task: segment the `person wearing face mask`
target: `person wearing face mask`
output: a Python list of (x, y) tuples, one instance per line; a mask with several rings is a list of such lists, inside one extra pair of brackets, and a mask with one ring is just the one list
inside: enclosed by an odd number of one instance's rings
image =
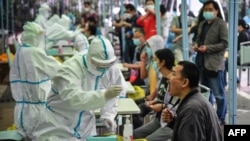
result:
[(146, 52), (142, 53), (141, 58), (141, 66), (140, 70), (141, 78), (144, 79), (148, 79), (148, 88), (146, 94), (146, 100), (153, 100), (156, 96), (157, 84), (159, 77), (159, 72), (155, 71), (153, 68), (153, 54), (158, 50), (164, 48), (164, 40), (162, 36), (158, 35), (153, 35), (155, 36), (151, 36), (148, 40), (146, 40), (147, 43)]
[(69, 28), (70, 30), (71, 21), (69, 17), (63, 14), (59, 20), (55, 23), (49, 27), (47, 28), (46, 33), (46, 49), (48, 49), (52, 47), (53, 46), (55, 46), (68, 45), (68, 41), (74, 40), (75, 37), (83, 31), (83, 29), (78, 29), (74, 31), (70, 31)]
[(142, 27), (145, 33), (145, 38), (146, 40), (150, 38), (152, 36), (157, 34), (156, 25), (155, 7), (155, 1), (153, 0), (146, 0), (146, 4), (145, 8), (146, 14), (139, 17), (136, 22), (137, 24), (138, 25)]
[(125, 48), (124, 53), (122, 49), (121, 48), (122, 56), (122, 61), (123, 59), (125, 63), (132, 63), (134, 58), (135, 49), (136, 45), (134, 44), (133, 43), (132, 36), (133, 38), (133, 28), (139, 27), (136, 23), (136, 21), (140, 15), (140, 13), (136, 11), (136, 9), (133, 4), (129, 4), (125, 5), (125, 7), (126, 10), (124, 14), (122, 19), (119, 21), (113, 23), (113, 26), (117, 27), (115, 28), (120, 28), (125, 27)]
[(96, 135), (96, 119), (93, 111), (97, 109), (101, 108), (100, 119), (103, 123), (110, 131), (114, 131), (116, 127), (114, 119), (117, 113), (117, 101), (119, 96), (124, 97), (126, 96), (126, 82), (120, 70), (115, 64), (116, 58), (113, 47), (108, 39), (107, 39), (102, 36), (96, 36), (91, 43), (87, 54), (75, 56), (65, 62), (59, 70), (55, 77), (53, 77), (52, 82), (53, 82), (51, 92), (46, 103), (47, 110), (38, 120), (39, 125), (33, 131), (34, 136), (33, 136), (32, 140), (48, 140), (77, 141), (86, 141), (87, 136)]
[(51, 9), (47, 3), (43, 3), (38, 10), (39, 12), (34, 21), (35, 22), (39, 24), (41, 27), (42, 25), (42, 28), (46, 30), (48, 27), (48, 18), (50, 17)]
[(157, 98), (154, 100), (148, 101), (145, 103), (139, 105), (139, 106), (141, 110), (140, 116), (145, 117), (149, 112), (153, 111), (156, 113), (156, 117), (152, 120), (144, 125), (138, 128), (133, 131), (133, 135), (134, 139), (138, 139), (143, 138), (147, 139), (149, 141), (158, 141), (171, 139), (173, 133), (172, 129), (167, 126), (165, 126), (161, 125), (161, 113), (165, 106), (165, 105), (172, 104), (173, 108), (177, 107), (179, 102), (178, 98), (174, 97), (171, 97), (167, 92), (168, 83), (167, 82), (167, 76), (171, 74), (175, 61), (174, 55), (171, 50), (165, 48), (163, 49), (157, 50), (154, 55), (154, 58), (153, 67), (156, 71), (161, 73), (161, 78), (159, 82), (158, 80), (157, 94)]
[(132, 85), (139, 85), (137, 86), (145, 85), (145, 81), (143, 79), (142, 80), (140, 76), (141, 60), (141, 55), (144, 53), (146, 53), (146, 46), (145, 34), (143, 30), (144, 29), (139, 28), (135, 28), (134, 30), (133, 37), (133, 44), (135, 44), (136, 45), (134, 57), (133, 63), (123, 63), (123, 65), (125, 68), (129, 68), (131, 71), (130, 81)]
[(45, 104), (51, 88), (51, 78), (55, 75), (57, 71), (62, 65), (51, 56), (47, 56), (44, 50), (38, 47), (39, 43), (42, 39), (43, 33), (44, 35), (44, 30), (41, 26), (34, 22), (27, 22), (23, 27), (22, 38), (21, 36), (22, 43), (16, 52), (16, 56), (14, 59), (13, 64), (10, 70), (10, 83), (12, 95), (16, 103), (14, 111), (14, 121), (18, 131), (24, 138), (31, 138), (33, 135), (33, 131), (37, 124), (37, 120), (45, 110)]
[(193, 48), (197, 53), (195, 62), (199, 69), (200, 73), (200, 83), (210, 88), (212, 92), (210, 95), (209, 101), (213, 104), (215, 98), (216, 103), (217, 107), (217, 115), (220, 121), (220, 124), (223, 125), (225, 124), (225, 120), (227, 109), (227, 103), (226, 103), (224, 75), (225, 67), (224, 56), (225, 52), (228, 47), (228, 30), (226, 22), (222, 18), (218, 3), (214, 1), (206, 1), (203, 6), (203, 16), (205, 20), (199, 24), (198, 31)]
[(84, 33), (88, 40), (89, 44), (90, 44), (92, 40), (96, 37), (97, 28), (96, 25), (87, 24), (85, 28)]
[(86, 22), (88, 18), (91, 17), (93, 17), (97, 22), (97, 18), (96, 11), (94, 11), (91, 7), (91, 2), (89, 1), (84, 1), (83, 11), (81, 15), (82, 19), (83, 18)]

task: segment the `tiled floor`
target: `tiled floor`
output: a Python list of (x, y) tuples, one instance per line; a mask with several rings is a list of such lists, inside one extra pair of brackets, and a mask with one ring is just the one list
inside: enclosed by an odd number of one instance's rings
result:
[(14, 122), (13, 108), (15, 104), (16, 103), (12, 102), (2, 103), (1, 101), (0, 106), (0, 131), (2, 130), (6, 130), (7, 128), (7, 127), (11, 126)]

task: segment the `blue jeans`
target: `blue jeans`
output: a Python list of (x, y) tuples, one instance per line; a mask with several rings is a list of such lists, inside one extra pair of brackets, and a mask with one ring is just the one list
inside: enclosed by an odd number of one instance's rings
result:
[(216, 101), (217, 107), (217, 113), (218, 117), (221, 122), (225, 122), (225, 119), (227, 111), (227, 106), (225, 92), (225, 84), (224, 80), (225, 78), (224, 71), (222, 70), (219, 71), (217, 76), (213, 77), (210, 77), (204, 74), (203, 69), (204, 68), (200, 68), (200, 82), (201, 84), (206, 86), (210, 88), (211, 89), (211, 93), (209, 99), (210, 103), (213, 104), (214, 98), (214, 96)]

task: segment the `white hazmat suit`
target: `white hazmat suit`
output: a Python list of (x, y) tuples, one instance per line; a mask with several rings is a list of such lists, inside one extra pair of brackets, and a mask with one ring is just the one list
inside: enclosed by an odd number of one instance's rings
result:
[(112, 45), (106, 38), (99, 36), (92, 40), (87, 55), (77, 55), (66, 61), (53, 79), (52, 92), (48, 99), (47, 111), (41, 118), (41, 123), (38, 128), (34, 130), (36, 135), (32, 140), (49, 140), (72, 141), (85, 141), (88, 135), (96, 135), (96, 119), (93, 111), (97, 109), (101, 108), (101, 113), (100, 117), (104, 124), (111, 128), (115, 127), (114, 119), (117, 113), (117, 101), (119, 95), (125, 96), (126, 90), (126, 83), (121, 72), (114, 63), (115, 63), (116, 59)]
[(22, 39), (23, 43), (18, 49), (15, 55), (14, 61), (10, 71), (10, 83), (11, 87), (12, 95), (16, 102), (16, 105), (14, 111), (14, 120), (18, 130), (23, 136), (31, 138), (33, 136), (32, 133), (38, 124), (37, 119), (41, 117), (44, 111), (46, 106), (47, 97), (51, 89), (51, 77), (53, 77), (61, 65), (53, 57), (47, 56), (44, 50), (37, 47), (39, 43), (42, 38), (43, 28), (39, 25), (33, 22), (27, 22), (23, 27)]
[(36, 17), (34, 22), (35, 22), (41, 26), (44, 30), (46, 30), (48, 26), (48, 19), (50, 15), (51, 11), (51, 9), (47, 3), (43, 3), (38, 10), (39, 12)]
[(60, 19), (57, 23), (55, 23), (49, 27), (47, 28), (46, 33), (46, 49), (48, 49), (52, 47), (54, 45), (67, 45), (68, 41), (74, 40), (74, 39), (77, 35), (81, 33), (81, 29), (75, 31), (71, 31), (69, 30), (70, 28), (71, 21), (69, 17), (65, 15), (62, 15)]

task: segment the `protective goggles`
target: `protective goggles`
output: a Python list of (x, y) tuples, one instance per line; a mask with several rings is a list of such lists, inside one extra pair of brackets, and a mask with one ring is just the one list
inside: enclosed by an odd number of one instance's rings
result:
[(116, 61), (116, 57), (114, 55), (114, 57), (108, 60), (101, 60), (97, 58), (93, 57), (91, 57), (91, 63), (97, 67), (100, 68), (108, 68), (112, 66), (115, 62)]

